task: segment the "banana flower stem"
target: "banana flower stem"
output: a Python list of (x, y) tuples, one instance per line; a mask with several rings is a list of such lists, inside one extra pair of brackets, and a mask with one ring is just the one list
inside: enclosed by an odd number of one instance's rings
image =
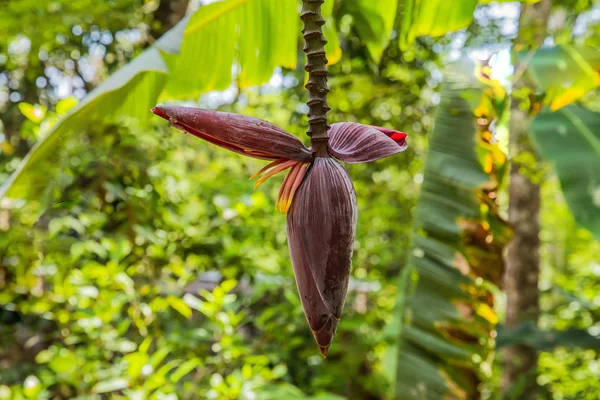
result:
[(327, 83), (327, 60), (324, 46), (327, 42), (321, 30), (325, 22), (321, 14), (321, 7), (325, 0), (303, 0), (301, 16), (304, 26), (302, 31), (305, 41), (305, 45), (303, 49), (307, 56), (307, 62), (305, 69), (309, 75), (306, 87), (309, 92), (307, 104), (309, 108), (308, 116), (310, 125), (307, 134), (311, 139), (311, 149), (314, 157), (328, 157), (327, 148), (329, 138), (328, 133), (329, 127), (326, 113), (331, 109), (327, 103), (327, 94), (329, 90)]

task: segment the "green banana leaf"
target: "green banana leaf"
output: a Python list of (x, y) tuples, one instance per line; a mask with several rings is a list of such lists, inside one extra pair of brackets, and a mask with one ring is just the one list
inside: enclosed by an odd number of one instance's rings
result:
[(464, 0), (456, 2), (444, 0), (406, 0), (404, 16), (401, 27), (400, 38), (400, 45), (402, 49), (408, 49), (418, 36), (442, 36), (449, 32), (453, 32), (468, 27), (471, 23), (473, 19), (473, 13), (477, 5), (477, 0)]
[(474, 108), (484, 103), (481, 85), (469, 71), (475, 71), (472, 66), (461, 65), (454, 68), (448, 73), (429, 146), (420, 198), (416, 212), (415, 225), (407, 282), (401, 296), (404, 300), (400, 311), (403, 320), (398, 351), (396, 399), (467, 399), (478, 398), (478, 385), (488, 375), (494, 347), (493, 333), (497, 322), (491, 290), (500, 282), (503, 269), (502, 251), (510, 236), (508, 226), (500, 219), (494, 199), (503, 166), (499, 163), (488, 164), (489, 157), (506, 160), (497, 156), (498, 148), (488, 142), (488, 129), (475, 124)]
[(229, 87), (235, 78), (239, 86), (243, 88), (264, 83), (270, 79), (276, 67), (281, 66), (294, 69), (297, 63), (297, 49), (299, 28), (298, 0), (231, 0), (209, 4), (199, 9), (191, 18), (185, 29), (181, 53), (172, 69), (174, 79), (169, 79), (165, 89), (165, 98), (182, 99), (197, 98), (202, 94), (214, 90), (223, 90)]
[(525, 53), (519, 54), (520, 62), (526, 66), (525, 77), (537, 90), (543, 92), (544, 98), (544, 104), (548, 105), (553, 112), (581, 98), (590, 91), (600, 86), (600, 49), (585, 46), (559, 45), (559, 46), (539, 48), (535, 53)]
[[(405, 6), (404, 17), (401, 25), (400, 40), (400, 45), (401, 49), (406, 50), (414, 43), (415, 39), (421, 36), (428, 36), (437, 37), (466, 28), (472, 23), (474, 16), (474, 12), (478, 3), (486, 4), (492, 2), (507, 2), (512, 0), (464, 0), (458, 1), (436, 0), (405, 0)], [(534, 3), (539, 0), (522, 0), (523, 2)]]
[(579, 104), (573, 104), (552, 112), (546, 107), (533, 122), (530, 133), (536, 148), (544, 160), (548, 161), (552, 166), (560, 181), (561, 187), (569, 207), (577, 222), (582, 226), (590, 230), (600, 240), (600, 113), (592, 111)]

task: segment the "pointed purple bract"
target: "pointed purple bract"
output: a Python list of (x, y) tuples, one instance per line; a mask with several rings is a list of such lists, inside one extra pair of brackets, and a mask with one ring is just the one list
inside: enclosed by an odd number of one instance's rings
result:
[(326, 351), (330, 344), (341, 315), (347, 292), (349, 280), (357, 215), (356, 197), (350, 177), (340, 164), (332, 158), (316, 158), (302, 185), (298, 190), (288, 216), (288, 240), (294, 270), (300, 295), (308, 322), (321, 349)]
[(312, 162), (312, 156), (309, 150), (295, 137), (275, 125), (263, 120), (242, 115), (188, 107), (174, 106), (157, 106), (151, 112), (170, 121), (173, 126), (179, 129), (190, 133), (209, 142), (240, 154), (256, 158), (274, 160), (282, 158), (302, 162)]
[(350, 122), (334, 123), (329, 132), (329, 151), (331, 155), (347, 163), (358, 163), (374, 161), (403, 151), (407, 148), (406, 138), (408, 134), (390, 129), (377, 127)]

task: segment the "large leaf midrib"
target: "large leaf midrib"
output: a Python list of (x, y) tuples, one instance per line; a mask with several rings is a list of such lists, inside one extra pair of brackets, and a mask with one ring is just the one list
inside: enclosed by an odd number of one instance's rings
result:
[(563, 108), (558, 112), (562, 112), (567, 118), (578, 130), (582, 135), (589, 143), (599, 157), (600, 157), (600, 140), (596, 137), (592, 131), (588, 129), (580, 118), (573, 112), (567, 108)]

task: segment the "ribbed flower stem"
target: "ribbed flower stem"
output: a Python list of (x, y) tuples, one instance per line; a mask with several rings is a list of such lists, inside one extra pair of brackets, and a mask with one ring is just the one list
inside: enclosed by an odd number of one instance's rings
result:
[(311, 140), (311, 147), (315, 157), (327, 157), (328, 131), (330, 127), (327, 120), (327, 113), (330, 109), (327, 103), (327, 94), (329, 90), (327, 83), (327, 60), (324, 46), (327, 42), (322, 31), (322, 26), (326, 23), (321, 14), (321, 6), (325, 0), (303, 0), (303, 5), (301, 16), (304, 26), (302, 31), (305, 41), (304, 51), (307, 55), (307, 63), (304, 69), (310, 74), (306, 86), (309, 92), (309, 97), (307, 103), (309, 107), (308, 117), (310, 126), (307, 133)]

